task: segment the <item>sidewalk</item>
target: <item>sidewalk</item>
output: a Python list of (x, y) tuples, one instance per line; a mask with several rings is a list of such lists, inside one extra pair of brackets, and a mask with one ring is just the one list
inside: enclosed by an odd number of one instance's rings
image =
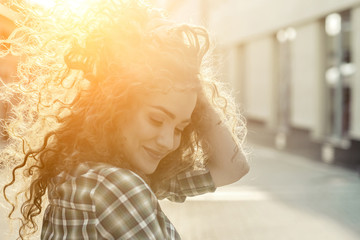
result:
[(202, 239), (213, 240), (233, 239), (252, 240), (315, 240), (325, 239), (330, 240), (360, 240), (360, 179), (356, 172), (310, 160), (305, 158), (263, 147), (254, 146), (251, 158), (251, 168), (250, 173), (238, 182), (227, 187), (219, 188), (215, 194), (208, 194), (191, 199), (183, 204), (177, 204), (166, 201), (162, 202), (163, 210), (174, 223), (184, 240), (198, 240)]

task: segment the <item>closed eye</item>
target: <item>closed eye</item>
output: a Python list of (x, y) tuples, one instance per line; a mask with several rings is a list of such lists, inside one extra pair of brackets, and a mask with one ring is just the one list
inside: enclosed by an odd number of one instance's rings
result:
[(161, 126), (163, 123), (163, 121), (159, 119), (155, 118), (150, 118), (151, 123), (156, 126)]

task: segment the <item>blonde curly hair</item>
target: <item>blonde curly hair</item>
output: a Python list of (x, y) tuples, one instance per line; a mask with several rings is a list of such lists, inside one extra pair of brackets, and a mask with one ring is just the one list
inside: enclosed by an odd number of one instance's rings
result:
[(234, 139), (241, 146), (246, 133), (245, 124), (227, 90), (214, 76), (210, 67), (211, 59), (208, 53), (210, 45), (208, 33), (203, 27), (175, 23), (169, 20), (162, 11), (154, 8), (142, 1), (128, 0), (94, 0), (89, 8), (79, 16), (59, 1), (52, 8), (45, 11), (34, 5), (12, 1), (7, 4), (16, 9), (25, 17), (17, 22), (17, 27), (8, 39), (0, 41), (3, 46), (10, 46), (0, 52), (0, 57), (11, 53), (20, 59), (17, 70), (17, 82), (6, 84), (1, 89), (0, 100), (12, 104), (12, 120), (1, 121), (9, 135), (9, 142), (1, 153), (1, 163), (12, 169), (11, 181), (5, 185), (3, 192), (6, 199), (12, 206), (10, 217), (18, 206), (17, 202), (11, 199), (7, 190), (21, 180), (24, 184), (23, 190), (18, 192), (18, 196), (23, 194), (24, 198), (20, 207), (22, 224), (19, 230), (19, 235), (21, 239), (36, 232), (38, 227), (35, 220), (42, 210), (43, 200), (50, 179), (63, 171), (68, 171), (80, 163), (87, 161), (105, 162), (135, 171), (123, 156), (121, 149), (122, 140), (119, 136), (122, 121), (136, 104), (141, 104), (142, 98), (152, 92), (165, 92), (181, 84), (182, 89), (197, 89), (198, 98), (190, 123), (184, 130), (179, 148), (161, 160), (154, 174), (147, 176), (138, 172), (150, 185), (155, 193), (163, 191), (162, 183), (186, 169), (204, 166), (211, 154), (206, 132), (210, 111), (215, 111), (221, 116), (222, 122), (231, 129)]

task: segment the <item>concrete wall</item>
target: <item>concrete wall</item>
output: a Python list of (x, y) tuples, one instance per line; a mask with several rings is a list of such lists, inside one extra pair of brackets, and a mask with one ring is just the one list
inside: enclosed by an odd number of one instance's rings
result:
[(185, 22), (193, 24), (205, 25), (203, 17), (204, 12), (203, 9), (202, 1), (198, 0), (184, 0), (180, 1), (169, 1), (166, 7), (169, 11), (172, 19), (182, 22)]
[(255, 119), (262, 120), (270, 123), (272, 115), (272, 105), (274, 101), (274, 92), (272, 91), (274, 83), (275, 70), (274, 63), (274, 38), (270, 36), (253, 41), (244, 46), (245, 70), (244, 78), (245, 78), (243, 95), (244, 93), (244, 102), (245, 112), (248, 117)]
[(320, 40), (322, 28), (320, 22), (313, 22), (297, 28), (296, 27), (297, 37), (292, 43), (292, 53), (291, 94), (291, 109), (290, 122), (292, 126), (308, 129), (314, 129), (318, 120), (320, 112), (319, 101), (319, 93), (320, 91), (318, 81), (322, 81), (323, 75), (321, 64), (322, 59), (320, 43), (321, 44)]
[(247, 41), (251, 38), (273, 32), (284, 27), (301, 23), (313, 21), (330, 13), (355, 6), (360, 4), (360, 0), (299, 0), (249, 0), (229, 0), (217, 5), (217, 7), (212, 9), (211, 17), (209, 20), (209, 24), (213, 31), (217, 32), (221, 38), (221, 42), (227, 44), (231, 44), (242, 41)]

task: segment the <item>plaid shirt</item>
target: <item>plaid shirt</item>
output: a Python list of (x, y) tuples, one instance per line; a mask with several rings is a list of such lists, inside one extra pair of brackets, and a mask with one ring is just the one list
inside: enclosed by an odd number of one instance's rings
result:
[[(64, 239), (78, 240), (89, 239), (152, 239), (156, 240), (169, 239), (181, 239), (174, 227), (162, 211), (155, 195), (147, 184), (137, 175), (130, 170), (124, 169), (101, 163), (85, 163), (80, 165), (70, 173), (63, 172), (51, 180), (48, 190), (49, 204), (44, 214), (41, 239), (51, 240)], [(216, 190), (208, 170), (185, 172), (180, 174), (168, 182), (165, 187), (169, 190), (162, 192), (159, 198), (168, 198), (173, 201), (184, 201), (187, 196), (192, 196)]]

